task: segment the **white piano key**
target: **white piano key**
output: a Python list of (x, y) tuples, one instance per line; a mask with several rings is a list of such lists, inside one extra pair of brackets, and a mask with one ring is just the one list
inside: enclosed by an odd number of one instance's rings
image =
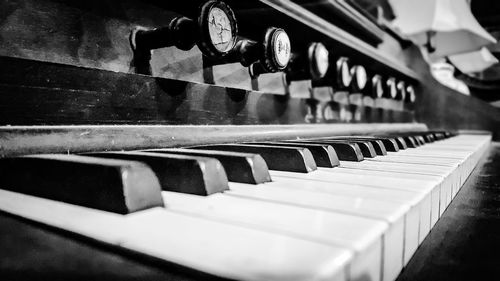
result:
[[(260, 190), (265, 187), (266, 190), (271, 189), (278, 189), (283, 191), (290, 190), (294, 190), (307, 191), (316, 193), (320, 196), (327, 196), (328, 194), (387, 201), (407, 204), (411, 206), (406, 216), (405, 243), (405, 250), (402, 256), (405, 265), (419, 245), (419, 232), (422, 209), (422, 202), (425, 195), (421, 192), (393, 189), (388, 189), (381, 187), (372, 187), (352, 184), (332, 183), (321, 181), (282, 177), (275, 177), (273, 182), (266, 183)], [(230, 183), (230, 186), (236, 190), (241, 191), (238, 185)], [(254, 186), (254, 188), (259, 188), (259, 186)]]
[(218, 276), (240, 280), (275, 280), (279, 281), (296, 280), (352, 280), (348, 275), (348, 266), (353, 256), (353, 252), (344, 248), (245, 227), (213, 221), (173, 212), (160, 208), (155, 208), (137, 212), (132, 215), (119, 215), (8, 191), (0, 190), (0, 210), (28, 219), (91, 238), (106, 243)]
[(356, 215), (377, 219), (384, 220), (389, 223), (389, 228), (384, 235), (383, 280), (394, 280), (402, 269), (404, 260), (403, 256), (404, 252), (404, 237), (406, 227), (411, 231), (418, 230), (419, 218), (411, 220), (407, 214), (411, 208), (411, 204), (394, 202), (383, 200), (378, 200), (367, 198), (360, 194), (353, 196), (337, 195), (289, 188), (288, 185), (281, 186), (277, 183), (261, 184), (257, 186), (248, 184), (234, 183), (230, 183), (230, 191), (226, 191), (224, 194), (236, 196), (240, 196), (273, 202), (277, 202), (317, 209)]
[[(365, 174), (389, 176), (399, 178), (413, 178), (420, 177), (421, 180), (432, 181), (436, 186), (433, 191), (433, 217), (436, 218), (436, 214), (440, 216), (451, 201), (452, 197), (452, 191), (457, 184), (458, 186), (458, 180), (455, 174), (453, 174), (454, 168), (450, 167), (438, 166), (422, 164), (394, 163), (390, 162), (364, 161), (358, 164), (350, 162), (342, 162), (340, 167), (356, 168), (362, 170), (373, 170), (378, 172), (373, 172), (363, 171)], [(346, 173), (353, 173), (354, 171), (349, 171), (346, 169), (339, 169), (339, 172)], [(392, 172), (398, 174), (388, 174)], [(407, 173), (404, 175), (400, 174), (402, 173)]]
[[(372, 175), (361, 170), (356, 174), (349, 174), (335, 171), (338, 169), (332, 168), (333, 169), (318, 168), (318, 170), (307, 174), (292, 173), (276, 171), (270, 171), (273, 180), (276, 180), (275, 177), (283, 177), (296, 178), (310, 180), (316, 180), (325, 181), (333, 183), (349, 183), (375, 187), (414, 191), (418, 192), (421, 196), (421, 199), (418, 204), (420, 208), (420, 228), (422, 228), (421, 232), (426, 234), (430, 231), (432, 203), (432, 192), (436, 187), (436, 183), (433, 181), (407, 179), (400, 177), (396, 174), (390, 177), (388, 176), (384, 176)], [(417, 239), (417, 247), (424, 237), (423, 237)], [(416, 250), (416, 247), (409, 252), (412, 253)]]
[[(260, 229), (327, 244), (344, 247), (354, 250), (356, 253), (350, 265), (350, 275), (354, 280), (364, 277), (374, 280), (380, 280), (382, 265), (382, 244), (383, 235), (388, 227), (388, 222), (370, 218), (295, 206), (220, 194), (215, 194), (206, 197), (163, 191), (162, 194), (164, 199), (169, 200), (165, 203), (167, 209), (209, 219), (253, 227)], [(389, 236), (398, 240), (388, 243), (403, 243), (403, 236)]]
[(446, 188), (446, 183), (443, 183), (443, 177), (430, 173), (426, 174), (421, 170), (421, 174), (406, 172), (412, 167), (397, 166), (391, 167), (387, 165), (376, 163), (367, 163), (364, 161), (359, 163), (347, 162), (341, 162), (341, 167), (338, 167), (338, 172), (344, 174), (351, 174), (355, 175), (359, 174), (361, 169), (363, 174), (368, 175), (420, 180), (429, 181), (434, 182), (434, 187), (431, 191), (431, 212), (430, 216), (429, 227), (425, 223), (420, 229), (420, 241), (422, 241), (437, 221), (440, 216), (440, 208), (445, 208), (441, 206), (441, 202), (448, 202), (447, 197), (450, 197), (449, 193)]

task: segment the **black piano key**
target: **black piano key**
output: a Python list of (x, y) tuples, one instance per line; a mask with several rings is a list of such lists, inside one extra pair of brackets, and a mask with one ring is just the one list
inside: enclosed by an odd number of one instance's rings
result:
[[(367, 141), (358, 141), (354, 140), (353, 142), (357, 144), (360, 148), (365, 159), (366, 158), (373, 158), (377, 156), (376, 152), (371, 142)], [(349, 142), (350, 142), (352, 141), (350, 139)]]
[[(354, 136), (352, 137), (339, 137), (329, 138), (327, 139), (336, 140), (343, 140), (350, 141), (354, 142), (358, 144), (362, 150), (364, 157), (371, 158), (375, 157), (377, 155), (387, 155), (387, 151), (382, 141), (377, 139), (362, 138)], [(361, 143), (359, 142), (365, 142), (369, 143), (368, 148), (369, 153), (374, 156), (370, 157), (367, 153), (366, 155), (364, 154), (368, 152), (363, 152), (363, 148)]]
[(351, 140), (349, 139), (361, 141), (366, 141), (370, 143), (375, 151), (376, 154), (381, 156), (386, 155), (387, 155), (387, 148), (386, 150), (384, 143), (383, 144), (382, 140), (374, 139), (369, 139), (351, 138), (346, 138), (346, 140)]
[(163, 190), (204, 196), (229, 190), (227, 177), (223, 167), (217, 159), (211, 158), (192, 156), (169, 154), (171, 155), (146, 152), (131, 151), (129, 152), (99, 152), (83, 154), (89, 156), (105, 158), (139, 161), (148, 165), (156, 174)]
[(208, 157), (214, 158), (220, 161), (224, 167), (229, 181), (252, 184), (258, 184), (272, 181), (269, 173), (267, 164), (260, 155), (251, 153), (242, 153), (226, 151), (201, 150), (195, 149), (181, 149), (165, 148), (163, 149), (152, 149), (145, 150), (143, 151), (148, 152), (174, 154), (195, 156)]
[(281, 142), (256, 142), (253, 144), (261, 144), (281, 146), (289, 146), (307, 148), (311, 152), (318, 167), (322, 167), (331, 168), (339, 166), (339, 160), (337, 155), (335, 151), (332, 146), (323, 144), (317, 144), (307, 143), (292, 141), (285, 141)]
[(140, 162), (108, 159), (73, 155), (32, 155), (13, 158), (0, 159), (0, 169), (2, 173), (0, 180), (0, 188), (30, 195), (115, 213), (126, 214), (150, 208), (163, 206), (160, 185), (156, 176), (148, 166)]
[(433, 134), (431, 133), (426, 133), (424, 136), (424, 137), (426, 140), (427, 141), (431, 143), (436, 141), (436, 140)]
[(407, 147), (411, 148), (415, 148), (419, 146), (419, 145), (415, 139), (414, 137), (410, 136), (402, 136), (402, 137), (406, 143)]
[(431, 131), (432, 134), (436, 140), (440, 140), (445, 139), (445, 135), (444, 132), (440, 131)]
[(329, 145), (334, 148), (339, 160), (346, 161), (354, 161), (358, 162), (364, 160), (363, 154), (359, 146), (355, 143), (343, 142), (339, 142), (331, 141), (323, 139), (316, 140), (298, 140), (293, 142), (306, 143), (311, 143), (318, 144)]
[(423, 135), (419, 134), (417, 135), (413, 135), (414, 139), (415, 138), (419, 145), (425, 145), (426, 143), (425, 139), (424, 139)]
[(401, 151), (402, 150), (407, 149), (408, 147), (406, 141), (405, 142), (404, 138), (397, 136), (399, 137), (395, 137), (395, 139)]
[(342, 143), (353, 143), (358, 145), (364, 158), (372, 158), (376, 157), (376, 153), (374, 149), (372, 144), (368, 141), (362, 141), (350, 139), (348, 140), (341, 140), (331, 139), (327, 141)]
[(269, 169), (274, 170), (307, 173), (316, 170), (317, 168), (315, 161), (310, 151), (306, 148), (290, 147), (277, 146), (259, 145), (237, 144), (221, 144), (219, 145), (212, 145), (189, 147), (190, 148), (206, 150), (212, 150), (229, 151), (251, 153), (256, 153), (261, 155), (268, 165)]
[(387, 151), (385, 146), (381, 140), (369, 140), (370, 142), (373, 146), (375, 150), (376, 154), (382, 156), (387, 155)]
[(378, 138), (384, 145), (386, 149), (386, 151), (394, 152), (398, 152), (399, 151), (399, 147), (397, 141), (393, 138)]
[(392, 138), (378, 138), (370, 136), (354, 136), (350, 137), (335, 137), (331, 139), (351, 139), (369, 141), (373, 146), (377, 155), (387, 155), (387, 151), (397, 152), (399, 149), (398, 145), (394, 139)]
[(399, 150), (403, 150), (408, 148), (408, 147), (404, 139), (405, 138), (403, 138), (399, 136), (385, 135), (387, 136), (382, 135), (380, 136), (375, 136), (377, 137), (386, 138), (390, 138), (394, 139), (396, 143), (398, 146)]

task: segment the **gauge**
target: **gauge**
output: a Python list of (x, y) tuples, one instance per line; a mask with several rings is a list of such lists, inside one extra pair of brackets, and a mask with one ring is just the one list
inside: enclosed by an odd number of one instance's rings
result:
[(384, 93), (383, 85), (381, 76), (377, 74), (372, 77), (371, 82), (372, 86), (371, 91), (372, 89), (371, 94), (370, 92), (372, 98), (382, 98)]
[(410, 86), (407, 86), (406, 91), (407, 93), (405, 101), (408, 103), (414, 103), (416, 99), (416, 96), (414, 87), (412, 85), (408, 85)]
[(308, 53), (310, 69), (311, 79), (319, 79), (325, 76), (328, 70), (329, 66), (329, 53), (325, 46), (322, 43), (316, 42), (311, 44), (308, 50)]
[(406, 86), (404, 81), (399, 81), (397, 84), (397, 99), (400, 100), (405, 100), (406, 98)]
[(287, 34), (283, 29), (279, 28), (272, 27), (267, 30), (264, 41), (264, 61), (261, 61), (265, 69), (269, 72), (274, 72), (281, 71), (286, 68), (290, 60), (291, 56), (291, 45), (290, 40)]
[(366, 85), (368, 79), (366, 71), (364, 67), (360, 65), (355, 65), (351, 70), (351, 74), (352, 80), (351, 82), (353, 86), (353, 90), (355, 91), (359, 91), (363, 90)]
[(390, 98), (395, 99), (397, 95), (396, 79), (393, 77), (391, 77), (386, 80), (386, 89), (384, 92), (385, 96), (388, 98)]
[(345, 57), (342, 57), (337, 60), (336, 64), (337, 74), (337, 78), (338, 86), (341, 88), (346, 88), (350, 85), (352, 78), (350, 71), (349, 60), (349, 59)]
[(203, 5), (201, 10), (201, 14), (198, 20), (201, 35), (197, 45), (203, 53), (208, 56), (219, 57), (223, 56), (233, 49), (236, 43), (237, 31), (237, 24), (234, 13), (228, 5), (220, 1), (209, 1)]

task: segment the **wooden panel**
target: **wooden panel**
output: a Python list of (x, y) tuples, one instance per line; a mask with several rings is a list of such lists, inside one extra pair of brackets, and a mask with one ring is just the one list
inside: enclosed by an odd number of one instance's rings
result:
[[(175, 17), (180, 15), (178, 11), (188, 13), (196, 10), (201, 1), (191, 0), (182, 1), (183, 5), (169, 1), (168, 8), (159, 8), (155, 1), (148, 2), (131, 0), (126, 1), (112, 0), (71, 1), (55, 0), (13, 0), (0, 2), (0, 55), (95, 68), (133, 74), (135, 70), (132, 66), (133, 55), (129, 40), (130, 31), (137, 26), (152, 28), (166, 26)], [(201, 53), (196, 46), (189, 51), (182, 51), (172, 47), (157, 49), (152, 52), (152, 64), (153, 76), (171, 78), (194, 82), (205, 82)], [(232, 75), (229, 82), (217, 82), (225, 86), (236, 85), (250, 90), (250, 78), (245, 68), (237, 63), (230, 67), (237, 75)]]
[[(306, 99), (293, 98), (263, 93), (169, 79), (107, 71), (4, 57), (0, 58), (0, 125), (99, 124), (188, 124), (196, 125), (251, 124), (287, 124), (329, 122), (339, 122), (339, 107), (327, 102), (318, 104), (319, 110), (310, 110)], [(396, 111), (397, 106), (393, 106), (395, 110), (374, 111), (375, 115), (365, 115), (359, 122), (413, 122), (413, 113), (409, 111)], [(331, 117), (325, 118), (324, 113), (328, 108)]]
[[(129, 42), (130, 31), (137, 26), (148, 28), (154, 28), (168, 25), (171, 19), (181, 14), (195, 16), (198, 5), (204, 1), (198, 0), (175, 1), (101, 0), (82, 1), (46, 0), (12, 0), (0, 2), (0, 55), (95, 68), (126, 73), (133, 73), (132, 61), (133, 57)], [(399, 70), (410, 76), (415, 78), (414, 74), (399, 62), (380, 56), (377, 50), (330, 24), (319, 27), (309, 21), (305, 24), (286, 14), (281, 13), (257, 0), (243, 2), (227, 0), (234, 8), (242, 30), (252, 30), (248, 36), (257, 39), (265, 28), (272, 25), (285, 28), (290, 32), (294, 44), (307, 44), (313, 41), (328, 41), (330, 47), (340, 54), (350, 54), (361, 63), (366, 60), (365, 65), (379, 72), (390, 71), (397, 75)], [(172, 47), (156, 49), (152, 53), (152, 64), (153, 76), (177, 79), (193, 82), (213, 83), (223, 86), (251, 90), (252, 85), (247, 69), (238, 64), (219, 66), (213, 69), (203, 66), (203, 57), (196, 47), (189, 51), (182, 51)], [(265, 79), (265, 75), (259, 79), (260, 91), (284, 94), (284, 89), (280, 79)], [(260, 23), (254, 20), (256, 15), (261, 19)], [(214, 80), (210, 78), (213, 72)]]
[(17, 126), (0, 127), (0, 157), (24, 154), (41, 153), (60, 153), (131, 149), (141, 149), (167, 147), (175, 147), (206, 144), (252, 141), (279, 140), (302, 138), (324, 137), (339, 135), (364, 134), (387, 132), (393, 132), (422, 131), (426, 130), (426, 126), (422, 124), (327, 124), (305, 125), (278, 125), (256, 126), (121, 126)]

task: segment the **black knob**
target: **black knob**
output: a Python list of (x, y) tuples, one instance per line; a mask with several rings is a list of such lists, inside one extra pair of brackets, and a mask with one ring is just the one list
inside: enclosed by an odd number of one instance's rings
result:
[(406, 95), (405, 100), (404, 98), (405, 103), (411, 104), (415, 103), (416, 99), (416, 95), (414, 87), (412, 85), (408, 85), (406, 88)]
[(397, 94), (397, 90), (396, 79), (393, 77), (389, 77), (385, 82), (383, 86), (384, 86), (384, 91), (383, 96), (384, 98), (395, 99)]
[(407, 90), (406, 85), (407, 84), (403, 81), (400, 81), (396, 83), (397, 93), (395, 99), (398, 100), (402, 101), (406, 99)]
[(348, 58), (344, 57), (340, 57), (336, 62), (335, 84), (337, 84), (333, 86), (338, 90), (347, 90), (352, 80), (352, 77), (350, 69), (350, 63)]
[(370, 97), (374, 99), (378, 98), (382, 98), (384, 93), (383, 80), (382, 76), (376, 74), (370, 79), (369, 79), (367, 84), (363, 92), (364, 95)]
[(323, 44), (318, 42), (315, 42), (310, 44), (306, 50), (293, 53), (289, 63), (287, 67), (286, 72), (287, 81), (307, 80), (311, 79), (316, 80), (323, 78), (326, 74), (328, 70), (329, 64), (329, 52)]
[(366, 86), (368, 79), (368, 77), (366, 71), (364, 67), (360, 65), (356, 65), (351, 68), (351, 77), (352, 77), (350, 86), (351, 90), (351, 93), (359, 93), (363, 91)]
[(214, 58), (222, 57), (232, 50), (236, 42), (237, 30), (237, 24), (234, 13), (228, 5), (221, 1), (212, 0), (207, 2), (201, 6), (200, 12), (198, 19), (194, 20), (186, 17), (177, 17), (172, 20), (168, 26), (149, 30), (138, 28), (132, 31), (130, 39), (132, 47), (135, 51), (146, 51), (165, 47), (174, 46), (182, 50), (189, 50), (196, 44), (204, 55)]
[(283, 71), (287, 66), (290, 60), (291, 54), (291, 44), (287, 33), (283, 29), (272, 27), (267, 30), (265, 34), (264, 39), (261, 44), (254, 45), (262, 49), (258, 57), (252, 58), (255, 62), (251, 64), (249, 69), (251, 77), (255, 77), (261, 74)]

